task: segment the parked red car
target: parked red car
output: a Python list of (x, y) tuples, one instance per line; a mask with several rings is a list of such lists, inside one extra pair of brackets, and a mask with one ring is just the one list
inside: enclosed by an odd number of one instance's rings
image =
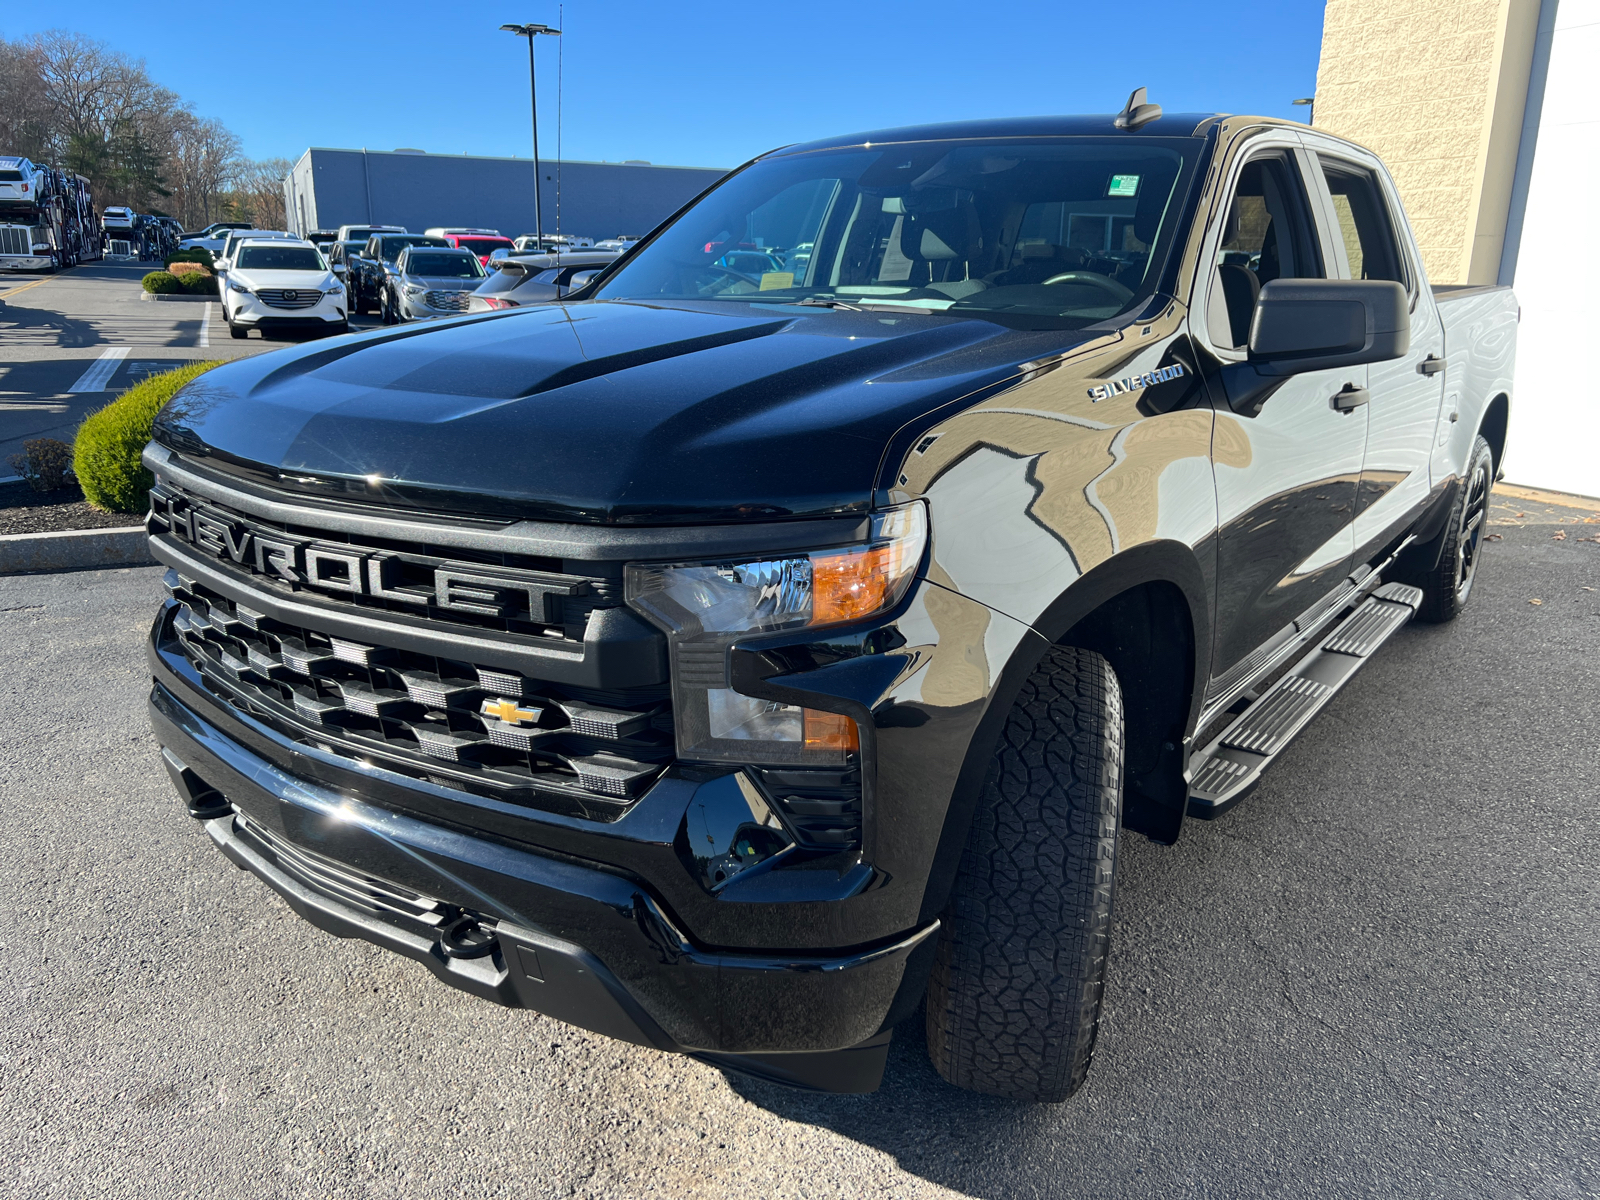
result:
[(451, 246), (469, 250), (478, 256), (481, 264), (486, 266), (492, 252), (498, 249), (515, 250), (515, 244), (512, 239), (498, 234), (481, 233), (445, 233), (441, 235)]

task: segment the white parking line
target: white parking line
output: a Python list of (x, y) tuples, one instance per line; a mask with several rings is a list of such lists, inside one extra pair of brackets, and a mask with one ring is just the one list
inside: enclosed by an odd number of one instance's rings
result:
[(118, 368), (130, 352), (131, 346), (115, 346), (106, 349), (84, 373), (68, 391), (71, 394), (104, 391)]
[(207, 301), (205, 305), (198, 340), (198, 347), (209, 348), (209, 329), (212, 312), (212, 302)]

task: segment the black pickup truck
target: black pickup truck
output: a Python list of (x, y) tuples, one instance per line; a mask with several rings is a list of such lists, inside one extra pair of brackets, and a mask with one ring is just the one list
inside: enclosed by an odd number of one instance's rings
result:
[(736, 170), (563, 302), (339, 339), (226, 364), (193, 382), (163, 410), (145, 460), (154, 477), (148, 529), (170, 593), (151, 633), (151, 721), (177, 789), (216, 846), (322, 929), (407, 954), (453, 986), (626, 1040), (799, 1086), (850, 1092), (877, 1087), (893, 1031), (924, 1003), (932, 1062), (953, 1084), (1014, 1098), (1061, 1100), (1084, 1080), (1099, 1021), (1120, 836), (1177, 842), (1184, 821), (1224, 814), (1381, 643), (1412, 617), (1447, 622), (1471, 597), (1488, 493), (1506, 442), (1517, 307), (1506, 289), (1430, 287), (1391, 179), (1369, 151), (1305, 127), (1263, 118), (1163, 114), (1138, 95), (1116, 116), (1000, 120), (875, 132), (779, 149)]

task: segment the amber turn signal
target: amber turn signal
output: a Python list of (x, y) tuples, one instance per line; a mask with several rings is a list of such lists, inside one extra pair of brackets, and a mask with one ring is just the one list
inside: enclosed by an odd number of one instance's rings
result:
[(803, 710), (804, 745), (807, 750), (831, 750), (851, 752), (859, 750), (860, 743), (859, 728), (854, 720), (842, 714), (807, 708)]

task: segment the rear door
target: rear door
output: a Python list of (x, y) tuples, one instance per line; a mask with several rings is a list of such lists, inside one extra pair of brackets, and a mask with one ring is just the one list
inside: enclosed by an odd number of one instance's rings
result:
[(1430, 455), (1445, 383), (1443, 330), (1430, 288), (1426, 288), (1392, 184), (1376, 158), (1330, 139), (1307, 137), (1312, 149), (1312, 180), (1329, 230), (1338, 278), (1392, 280), (1407, 288), (1411, 299), (1411, 340), (1408, 355), (1367, 367), (1369, 396), (1367, 443), (1356, 504), (1353, 553), (1356, 564), (1365, 563), (1384, 551), (1420, 514), (1430, 496)]
[[(1354, 545), (1353, 521), (1367, 433), (1366, 407), (1341, 412), (1332, 401), (1337, 392), (1366, 385), (1366, 367), (1303, 372), (1264, 392), (1247, 356), (1248, 330), (1260, 287), (1278, 278), (1329, 278), (1332, 254), (1307, 181), (1312, 167), (1295, 131), (1275, 128), (1256, 133), (1224, 169), (1224, 185), (1202, 248), (1191, 323), (1217, 363), (1207, 378), (1216, 411), (1213, 460), (1219, 510), (1217, 604), (1211, 699), (1219, 698), (1294, 634), (1294, 623), (1347, 587)], [(1242, 403), (1254, 390), (1256, 402)]]

